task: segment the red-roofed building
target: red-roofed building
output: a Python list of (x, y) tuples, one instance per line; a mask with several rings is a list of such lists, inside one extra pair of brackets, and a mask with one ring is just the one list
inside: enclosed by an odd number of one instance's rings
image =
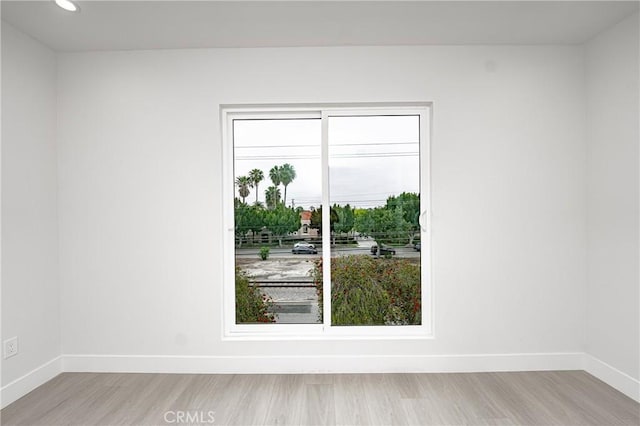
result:
[(303, 237), (318, 237), (318, 230), (310, 227), (311, 223), (311, 218), (312, 212), (307, 210), (303, 210), (300, 214), (301, 220), (301, 228), (297, 231), (297, 235)]

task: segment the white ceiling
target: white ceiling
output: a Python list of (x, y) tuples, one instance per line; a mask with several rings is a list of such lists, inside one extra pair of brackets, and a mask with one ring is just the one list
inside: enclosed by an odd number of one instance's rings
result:
[(379, 45), (522, 44), (580, 44), (638, 10), (638, 1), (412, 1), (335, 1), (253, 1), (79, 1), (81, 13), (69, 13), (59, 8), (51, 1), (2, 1), (2, 19), (56, 50), (64, 51), (112, 50), (175, 48)]

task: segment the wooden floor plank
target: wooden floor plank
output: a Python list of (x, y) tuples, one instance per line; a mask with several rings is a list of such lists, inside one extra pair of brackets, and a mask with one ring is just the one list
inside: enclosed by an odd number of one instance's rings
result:
[[(0, 412), (1, 425), (71, 425), (94, 426), (119, 425), (207, 424), (222, 425), (397, 425), (607, 425), (638, 426), (640, 422), (640, 405), (592, 376), (582, 371), (545, 372), (432, 374), (260, 375), (136, 374), (104, 373), (63, 373), (11, 404)], [(175, 422), (178, 412), (190, 413), (189, 422)]]
[(303, 376), (295, 374), (289, 375), (274, 375), (274, 384), (272, 392), (268, 397), (269, 402), (267, 411), (263, 420), (262, 424), (271, 426), (290, 425), (299, 425), (302, 421), (302, 414), (306, 396), (306, 391)]
[(310, 426), (321, 425), (336, 425), (334, 395), (334, 388), (333, 384), (306, 384), (305, 389), (306, 393), (303, 405), (303, 411), (301, 424)]
[(370, 407), (371, 401), (366, 397), (362, 376), (357, 374), (344, 374), (335, 376), (335, 382), (334, 399), (336, 414), (336, 419), (340, 419), (340, 423), (352, 425), (369, 425), (373, 423), (372, 414)]

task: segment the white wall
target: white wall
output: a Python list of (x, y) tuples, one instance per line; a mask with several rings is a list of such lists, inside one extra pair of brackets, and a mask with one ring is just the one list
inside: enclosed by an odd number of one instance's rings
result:
[(3, 396), (9, 398), (16, 393), (4, 387), (24, 375), (58, 357), (61, 352), (58, 262), (57, 167), (57, 159), (55, 139), (56, 123), (55, 105), (56, 99), (56, 57), (52, 51), (7, 24), (2, 22), (2, 228), (2, 340), (15, 336), (19, 337), (19, 354), (2, 362), (2, 376)]
[(639, 48), (638, 15), (636, 14), (589, 42), (586, 48), (586, 60), (588, 152), (588, 250), (587, 353), (638, 380), (640, 376), (640, 334), (639, 219), (639, 175), (638, 171), (639, 151)]
[[(354, 48), (210, 49), (61, 54), (59, 58), (59, 181), (63, 354), (234, 356), (247, 355), (405, 355), (575, 352), (583, 351), (585, 287), (585, 134), (583, 56), (581, 47), (362, 47)], [(218, 104), (255, 103), (406, 101), (434, 101), (433, 168), (435, 339), (430, 341), (401, 341), (391, 344), (377, 341), (221, 342), (221, 148)]]

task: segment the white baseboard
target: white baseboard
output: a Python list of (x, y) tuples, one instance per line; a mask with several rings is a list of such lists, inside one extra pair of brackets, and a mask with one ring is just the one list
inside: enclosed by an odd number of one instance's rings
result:
[(454, 372), (577, 370), (583, 369), (583, 353), (533, 353), (529, 354), (436, 355), (416, 356), (171, 356), (117, 355), (64, 355), (63, 370), (69, 372), (111, 372), (156, 373), (248, 374), (333, 373)]
[(62, 373), (62, 357), (58, 356), (4, 386), (0, 390), (0, 407), (3, 408), (45, 383), (58, 375)]
[(640, 381), (615, 368), (608, 364), (588, 354), (585, 354), (585, 371), (599, 379), (628, 396), (638, 402), (640, 402)]

